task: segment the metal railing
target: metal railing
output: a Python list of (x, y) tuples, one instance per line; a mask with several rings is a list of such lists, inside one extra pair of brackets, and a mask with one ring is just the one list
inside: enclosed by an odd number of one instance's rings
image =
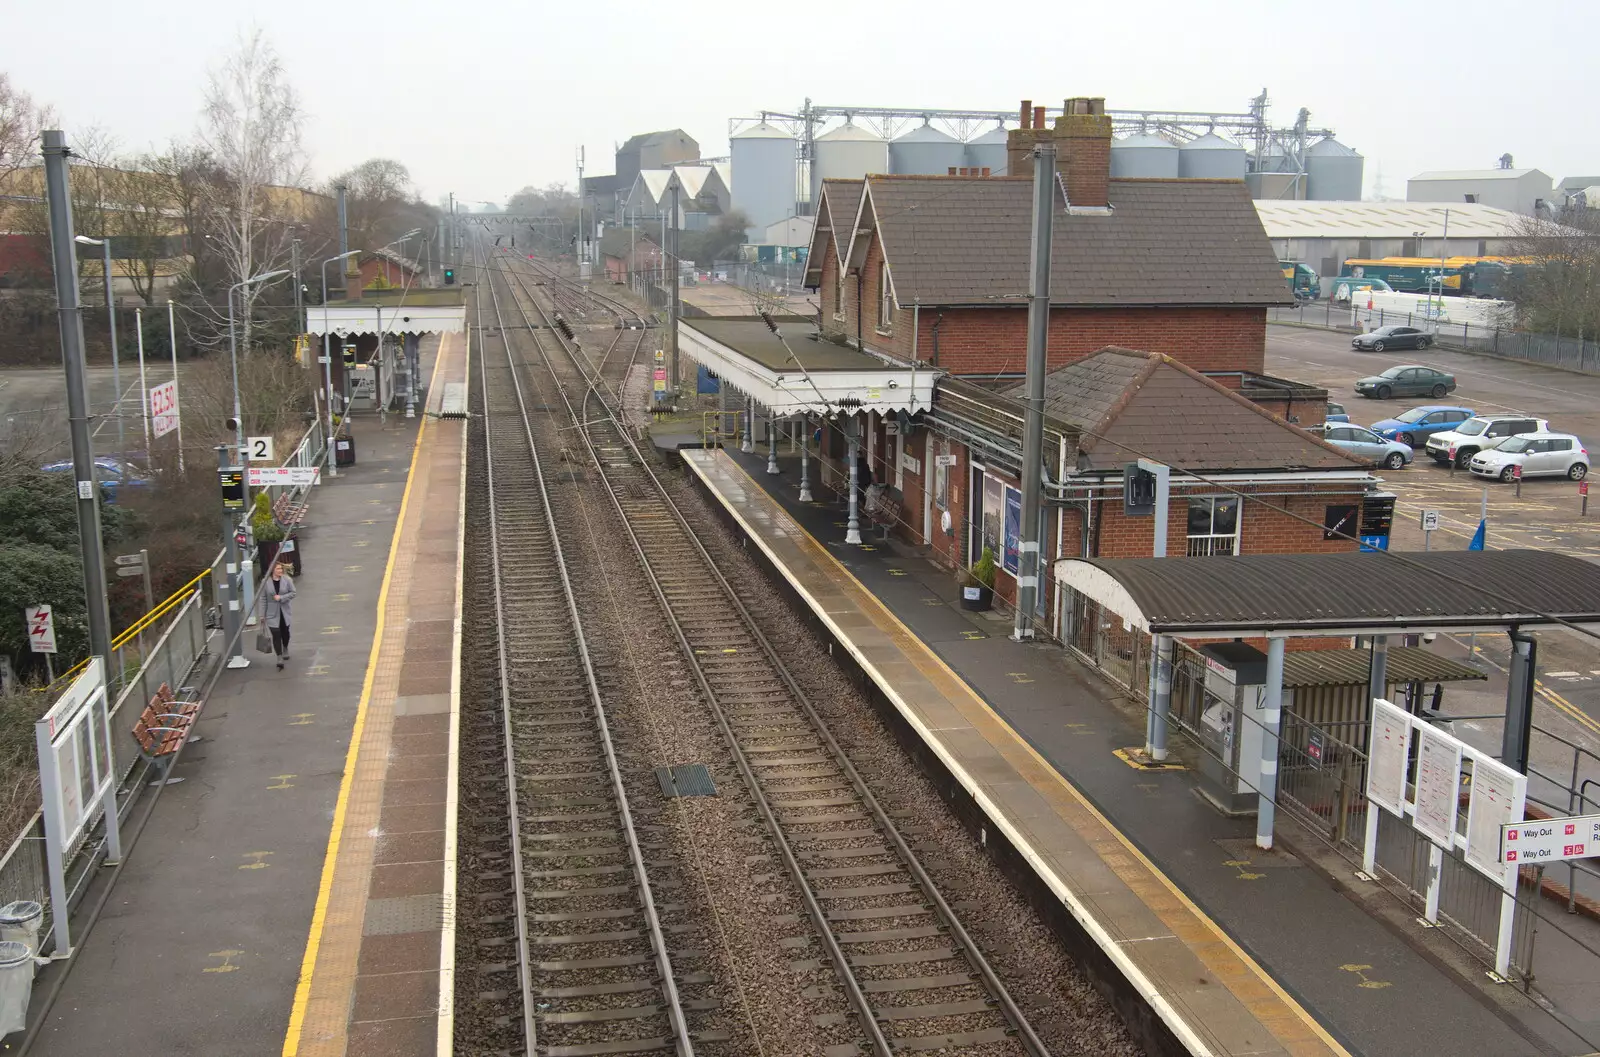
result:
[[(1556, 334), (1545, 334), (1467, 322), (1441, 322), (1418, 314), (1374, 309), (1370, 311), (1371, 326), (1398, 325), (1415, 326), (1431, 332), (1438, 345), (1586, 373), (1600, 373), (1600, 341)], [(1351, 324), (1350, 307), (1324, 302), (1293, 307), (1275, 307), (1268, 310), (1268, 322), (1288, 323), (1354, 333), (1360, 328)]]
[[(118, 817), (126, 818), (152, 770), (130, 733), (136, 718), (164, 682), (175, 688), (189, 684), (200, 661), (205, 657), (211, 631), (206, 627), (204, 591), (197, 576), (180, 604), (166, 612), (167, 621), (135, 672), (128, 673), (118, 691), (107, 690), (112, 702), (107, 721), (112, 732), (113, 772), (120, 788), (131, 792), (119, 798)], [(28, 824), (0, 859), (0, 903), (20, 899), (37, 901), (46, 908), (46, 918), (41, 928), (40, 951), (44, 951), (53, 930), (55, 908), (51, 906), (45, 866), (45, 842), (42, 813), (37, 809)], [(100, 818), (96, 815), (84, 829), (85, 836), (65, 855), (69, 906), (77, 904), (103, 854)]]

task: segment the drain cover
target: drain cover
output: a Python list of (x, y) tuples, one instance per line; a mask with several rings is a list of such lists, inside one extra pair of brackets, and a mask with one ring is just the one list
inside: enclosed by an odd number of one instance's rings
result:
[(668, 797), (711, 796), (717, 795), (717, 791), (707, 768), (699, 763), (657, 768), (655, 772), (664, 796)]

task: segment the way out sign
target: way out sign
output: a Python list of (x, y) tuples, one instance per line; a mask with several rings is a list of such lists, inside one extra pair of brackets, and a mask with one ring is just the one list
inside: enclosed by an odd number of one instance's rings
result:
[(48, 605), (25, 607), (25, 619), (31, 652), (53, 654), (57, 652), (56, 638), (53, 623), (53, 608)]
[(177, 382), (173, 380), (151, 388), (148, 393), (150, 422), (153, 436), (159, 438), (179, 428), (179, 414), (177, 402)]
[(1534, 864), (1590, 857), (1600, 855), (1600, 814), (1526, 821), (1502, 826), (1502, 861), (1507, 863)]

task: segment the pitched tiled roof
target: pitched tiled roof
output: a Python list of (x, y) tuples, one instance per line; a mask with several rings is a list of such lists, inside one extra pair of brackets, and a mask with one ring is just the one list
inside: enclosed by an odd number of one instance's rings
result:
[(822, 253), (831, 234), (834, 239), (836, 262), (842, 264), (853, 237), (854, 225), (863, 192), (863, 181), (859, 179), (824, 179), (819, 198), (817, 216), (827, 216), (830, 230), (825, 230), (820, 225), (814, 228), (805, 280), (808, 285), (814, 285), (821, 282)]
[[(1216, 471), (1350, 470), (1366, 466), (1364, 462), (1281, 419), (1243, 397), (1169, 357), (1111, 346), (1077, 362), (1051, 371), (1045, 378), (1046, 416), (1083, 433), (1078, 450), (1088, 456), (1088, 470), (1116, 470), (1139, 455), (1197, 472)], [(1021, 398), (1024, 384), (1007, 389), (1006, 396)]]
[[(1055, 196), (1052, 305), (1268, 305), (1292, 302), (1258, 215), (1242, 182), (1225, 180), (1113, 180), (1109, 183), (1110, 214), (1069, 213), (1062, 195)], [(922, 305), (1024, 303), (1028, 292), (1032, 198), (1032, 177), (912, 177), (871, 175), (865, 181), (871, 215), (875, 215), (900, 305), (919, 299)]]

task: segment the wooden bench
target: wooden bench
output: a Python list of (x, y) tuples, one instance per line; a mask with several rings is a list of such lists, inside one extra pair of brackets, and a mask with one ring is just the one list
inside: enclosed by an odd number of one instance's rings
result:
[(308, 509), (308, 503), (303, 501), (297, 502), (293, 499), (291, 491), (284, 491), (274, 502), (272, 507), (274, 519), (290, 533), (304, 523)]
[[(187, 737), (189, 732), (200, 711), (200, 702), (180, 696), (169, 684), (163, 683), (152, 697), (136, 722), (132, 732), (142, 757), (152, 764), (161, 768), (161, 776), (156, 781), (182, 781), (166, 777), (171, 762), (178, 749), (187, 741), (200, 739)], [(192, 688), (184, 688), (184, 694), (192, 693)]]
[(900, 519), (903, 512), (902, 504), (890, 496), (886, 488), (879, 487), (875, 493), (869, 493), (869, 501), (866, 505), (866, 510), (869, 520), (880, 532), (880, 539), (887, 540)]

